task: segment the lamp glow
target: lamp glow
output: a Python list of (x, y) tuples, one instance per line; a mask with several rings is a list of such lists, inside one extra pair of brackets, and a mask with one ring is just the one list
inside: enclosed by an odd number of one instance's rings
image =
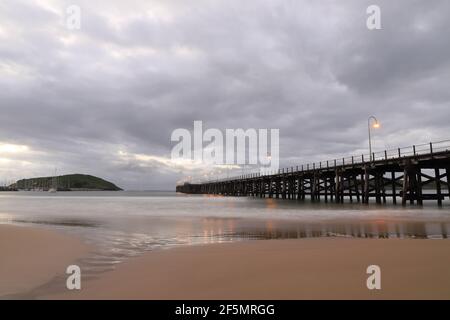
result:
[(369, 156), (371, 163), (374, 159), (374, 155), (372, 153), (371, 133), (371, 124), (370, 126), (371, 120), (373, 120), (373, 124), (372, 127), (375, 128), (379, 128), (380, 126), (379, 122), (376, 117), (372, 115), (368, 119), (368, 128), (369, 146)]

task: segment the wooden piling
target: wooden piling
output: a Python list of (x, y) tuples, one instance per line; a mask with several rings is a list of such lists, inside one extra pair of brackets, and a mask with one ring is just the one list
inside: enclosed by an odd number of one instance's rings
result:
[(441, 207), (442, 205), (442, 197), (441, 186), (441, 182), (440, 171), (438, 167), (436, 167), (435, 170), (435, 175), (436, 191), (438, 200), (438, 206)]

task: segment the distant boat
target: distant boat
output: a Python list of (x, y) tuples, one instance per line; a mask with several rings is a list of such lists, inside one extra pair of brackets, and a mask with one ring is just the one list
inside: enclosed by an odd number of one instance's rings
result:
[(55, 174), (52, 178), (52, 184), (51, 188), (49, 188), (48, 192), (51, 193), (56, 193), (57, 191), (58, 186), (57, 182), (56, 169), (55, 170)]

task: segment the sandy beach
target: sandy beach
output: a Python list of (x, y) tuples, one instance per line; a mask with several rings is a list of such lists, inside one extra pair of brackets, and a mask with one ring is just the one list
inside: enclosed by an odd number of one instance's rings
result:
[[(119, 264), (115, 270), (101, 274), (98, 279), (83, 282), (81, 291), (64, 291), (36, 297), (46, 299), (450, 299), (450, 240), (317, 238), (316, 238), (288, 240), (258, 240), (219, 244), (200, 245), (153, 251)], [(39, 228), (0, 225), (0, 297), (20, 293), (25, 293), (45, 283), (58, 275), (64, 275), (65, 268), (79, 258), (87, 255), (90, 249), (78, 239)], [(381, 266), (381, 290), (368, 290), (366, 286), (367, 275), (366, 270), (369, 265)]]
[[(450, 241), (446, 240), (352, 239), (316, 238), (296, 240), (269, 240), (187, 247), (152, 252), (119, 265), (116, 270), (105, 274), (100, 279), (85, 283), (82, 291), (66, 293), (46, 298), (79, 299), (262, 299), (450, 299)], [(366, 268), (373, 264), (380, 265), (382, 290), (368, 290), (366, 286)]]
[(79, 258), (84, 256), (89, 252), (89, 248), (78, 239), (67, 236), (51, 231), (46, 230), (39, 228), (25, 227), (21, 227), (6, 225), (0, 225), (0, 299), (4, 296), (27, 292), (49, 281), (53, 278), (58, 275), (64, 274), (67, 266), (73, 263)]

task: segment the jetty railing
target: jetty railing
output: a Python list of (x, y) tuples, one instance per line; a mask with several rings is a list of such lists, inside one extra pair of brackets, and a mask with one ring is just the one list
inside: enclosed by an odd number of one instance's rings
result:
[(201, 184), (217, 182), (222, 182), (260, 177), (290, 173), (299, 172), (330, 168), (340, 167), (349, 165), (364, 164), (386, 160), (392, 160), (423, 155), (431, 155), (442, 152), (450, 151), (450, 140), (442, 140), (440, 141), (420, 144), (374, 152), (372, 154), (366, 153), (323, 161), (313, 162), (295, 166), (281, 168), (275, 171), (261, 173), (259, 168), (255, 170), (259, 172), (253, 172), (220, 179), (216, 178), (200, 180)]

